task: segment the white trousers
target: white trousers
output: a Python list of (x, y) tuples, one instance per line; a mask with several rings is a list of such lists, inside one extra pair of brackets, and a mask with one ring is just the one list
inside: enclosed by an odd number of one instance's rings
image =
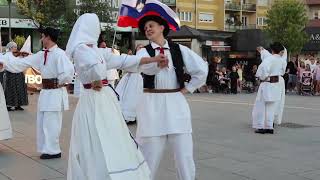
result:
[(42, 112), (38, 111), (37, 118), (37, 149), (39, 153), (46, 154), (54, 155), (55, 154), (61, 153), (61, 151), (59, 143), (59, 138), (61, 130), (62, 122), (62, 112), (60, 111), (48, 112)]
[(276, 109), (278, 104), (275, 102), (256, 101), (253, 110), (253, 128), (258, 129), (273, 129), (273, 125), (275, 117)]
[(171, 135), (152, 137), (139, 137), (137, 140), (141, 146), (141, 150), (148, 164), (151, 171), (152, 180), (154, 180), (157, 171), (159, 167), (160, 161), (162, 157), (163, 152), (167, 144), (169, 144), (171, 149), (174, 153), (175, 167), (176, 167), (177, 175), (178, 180), (195, 180), (195, 165), (193, 157), (193, 147), (192, 134), (169, 134)]

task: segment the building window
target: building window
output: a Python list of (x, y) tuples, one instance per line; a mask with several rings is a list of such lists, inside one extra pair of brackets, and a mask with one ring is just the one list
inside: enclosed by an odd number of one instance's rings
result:
[(76, 4), (77, 6), (82, 4), (81, 0), (76, 0)]
[(112, 7), (117, 8), (119, 8), (119, 0), (112, 0)]
[(74, 9), (74, 13), (79, 16), (80, 14), (80, 9)]
[(118, 16), (118, 12), (117, 11), (113, 11), (112, 13), (112, 17), (110, 18), (114, 21), (117, 21)]
[(263, 26), (267, 25), (266, 22), (266, 17), (259, 17), (258, 16), (257, 21), (258, 26)]
[(258, 6), (268, 6), (269, 4), (269, 0), (258, 0)]
[(190, 12), (179, 12), (178, 15), (180, 19), (180, 21), (191, 22), (192, 22), (192, 13)]
[(214, 22), (214, 15), (211, 13), (199, 13), (199, 22), (211, 23)]
[(314, 14), (314, 19), (320, 19), (319, 12), (320, 11), (315, 11)]
[(248, 17), (247, 16), (243, 16), (242, 19), (242, 24), (243, 26), (247, 26), (248, 24)]

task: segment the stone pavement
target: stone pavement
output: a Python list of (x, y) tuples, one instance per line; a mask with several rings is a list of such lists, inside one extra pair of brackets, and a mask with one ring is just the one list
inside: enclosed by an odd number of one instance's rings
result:
[[(195, 94), (188, 96), (193, 115), (195, 156), (198, 180), (320, 180), (320, 97), (287, 96), (283, 127), (276, 127), (276, 135), (255, 135), (250, 127), (251, 119), (251, 111), (255, 96), (254, 94), (229, 95), (217, 94)], [(24, 112), (10, 112), (14, 133), (14, 138), (7, 141), (0, 141), (0, 180), (66, 180), (66, 173), (69, 141), (72, 117), (76, 102), (76, 98), (70, 97), (72, 110), (65, 113), (61, 138), (61, 144), (63, 151), (63, 158), (58, 160), (40, 160), (39, 155), (36, 151), (36, 123), (35, 119), (37, 95), (31, 95), (30, 104)], [(175, 169), (171, 154), (166, 152), (161, 163), (157, 180), (175, 180)], [(134, 132), (134, 126), (130, 127)]]

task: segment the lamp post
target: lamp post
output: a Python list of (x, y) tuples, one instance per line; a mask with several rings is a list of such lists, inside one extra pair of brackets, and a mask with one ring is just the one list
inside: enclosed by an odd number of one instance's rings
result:
[(11, 34), (11, 6), (12, 0), (7, 0), (9, 8), (9, 41), (11, 42), (12, 39)]

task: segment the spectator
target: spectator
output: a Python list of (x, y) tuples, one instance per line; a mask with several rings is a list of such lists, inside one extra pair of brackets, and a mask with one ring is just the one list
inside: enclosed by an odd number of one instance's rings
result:
[(211, 62), (209, 62), (209, 69), (207, 79), (207, 81), (208, 90), (211, 94), (212, 92), (215, 87), (217, 83), (216, 77), (217, 67), (220, 58), (219, 57), (215, 57), (211, 59)]
[[(3, 80), (4, 84), (4, 89), (7, 107), (8, 112), (9, 111), (18, 110), (24, 110), (21, 106), (29, 105), (28, 104), (28, 100), (27, 87), (25, 83), (25, 77), (23, 73), (13, 73), (6, 71), (5, 71)], [(15, 42), (12, 42), (8, 43), (7, 48), (8, 52), (5, 53), (4, 56), (18, 56), (19, 54), (17, 47), (17, 45)]]
[(288, 91), (294, 91), (295, 88), (297, 84), (297, 71), (298, 71), (296, 62), (296, 58), (291, 58), (287, 65), (287, 68), (286, 73), (287, 73), (289, 77), (287, 87), (288, 85)]
[(238, 87), (240, 93), (242, 90), (243, 75), (244, 65), (242, 64), (238, 64), (237, 68), (237, 72), (239, 77), (239, 80), (237, 81), (238, 83)]
[(317, 64), (317, 66), (314, 71), (314, 78), (316, 83), (315, 88), (315, 95), (320, 95), (320, 61), (318, 61)]
[[(237, 72), (236, 66), (234, 66), (232, 67), (232, 71), (229, 75), (230, 80), (231, 84), (231, 93), (233, 94), (237, 94), (238, 81), (240, 80), (239, 74), (238, 73), (240, 72)], [(242, 73), (241, 74), (242, 76)]]
[[(317, 66), (316, 62), (317, 64), (317, 62), (314, 57), (311, 57), (310, 59), (310, 63), (308, 64), (310, 67), (311, 72), (315, 71), (314, 70)], [(306, 65), (307, 65), (307, 64), (306, 63)]]

